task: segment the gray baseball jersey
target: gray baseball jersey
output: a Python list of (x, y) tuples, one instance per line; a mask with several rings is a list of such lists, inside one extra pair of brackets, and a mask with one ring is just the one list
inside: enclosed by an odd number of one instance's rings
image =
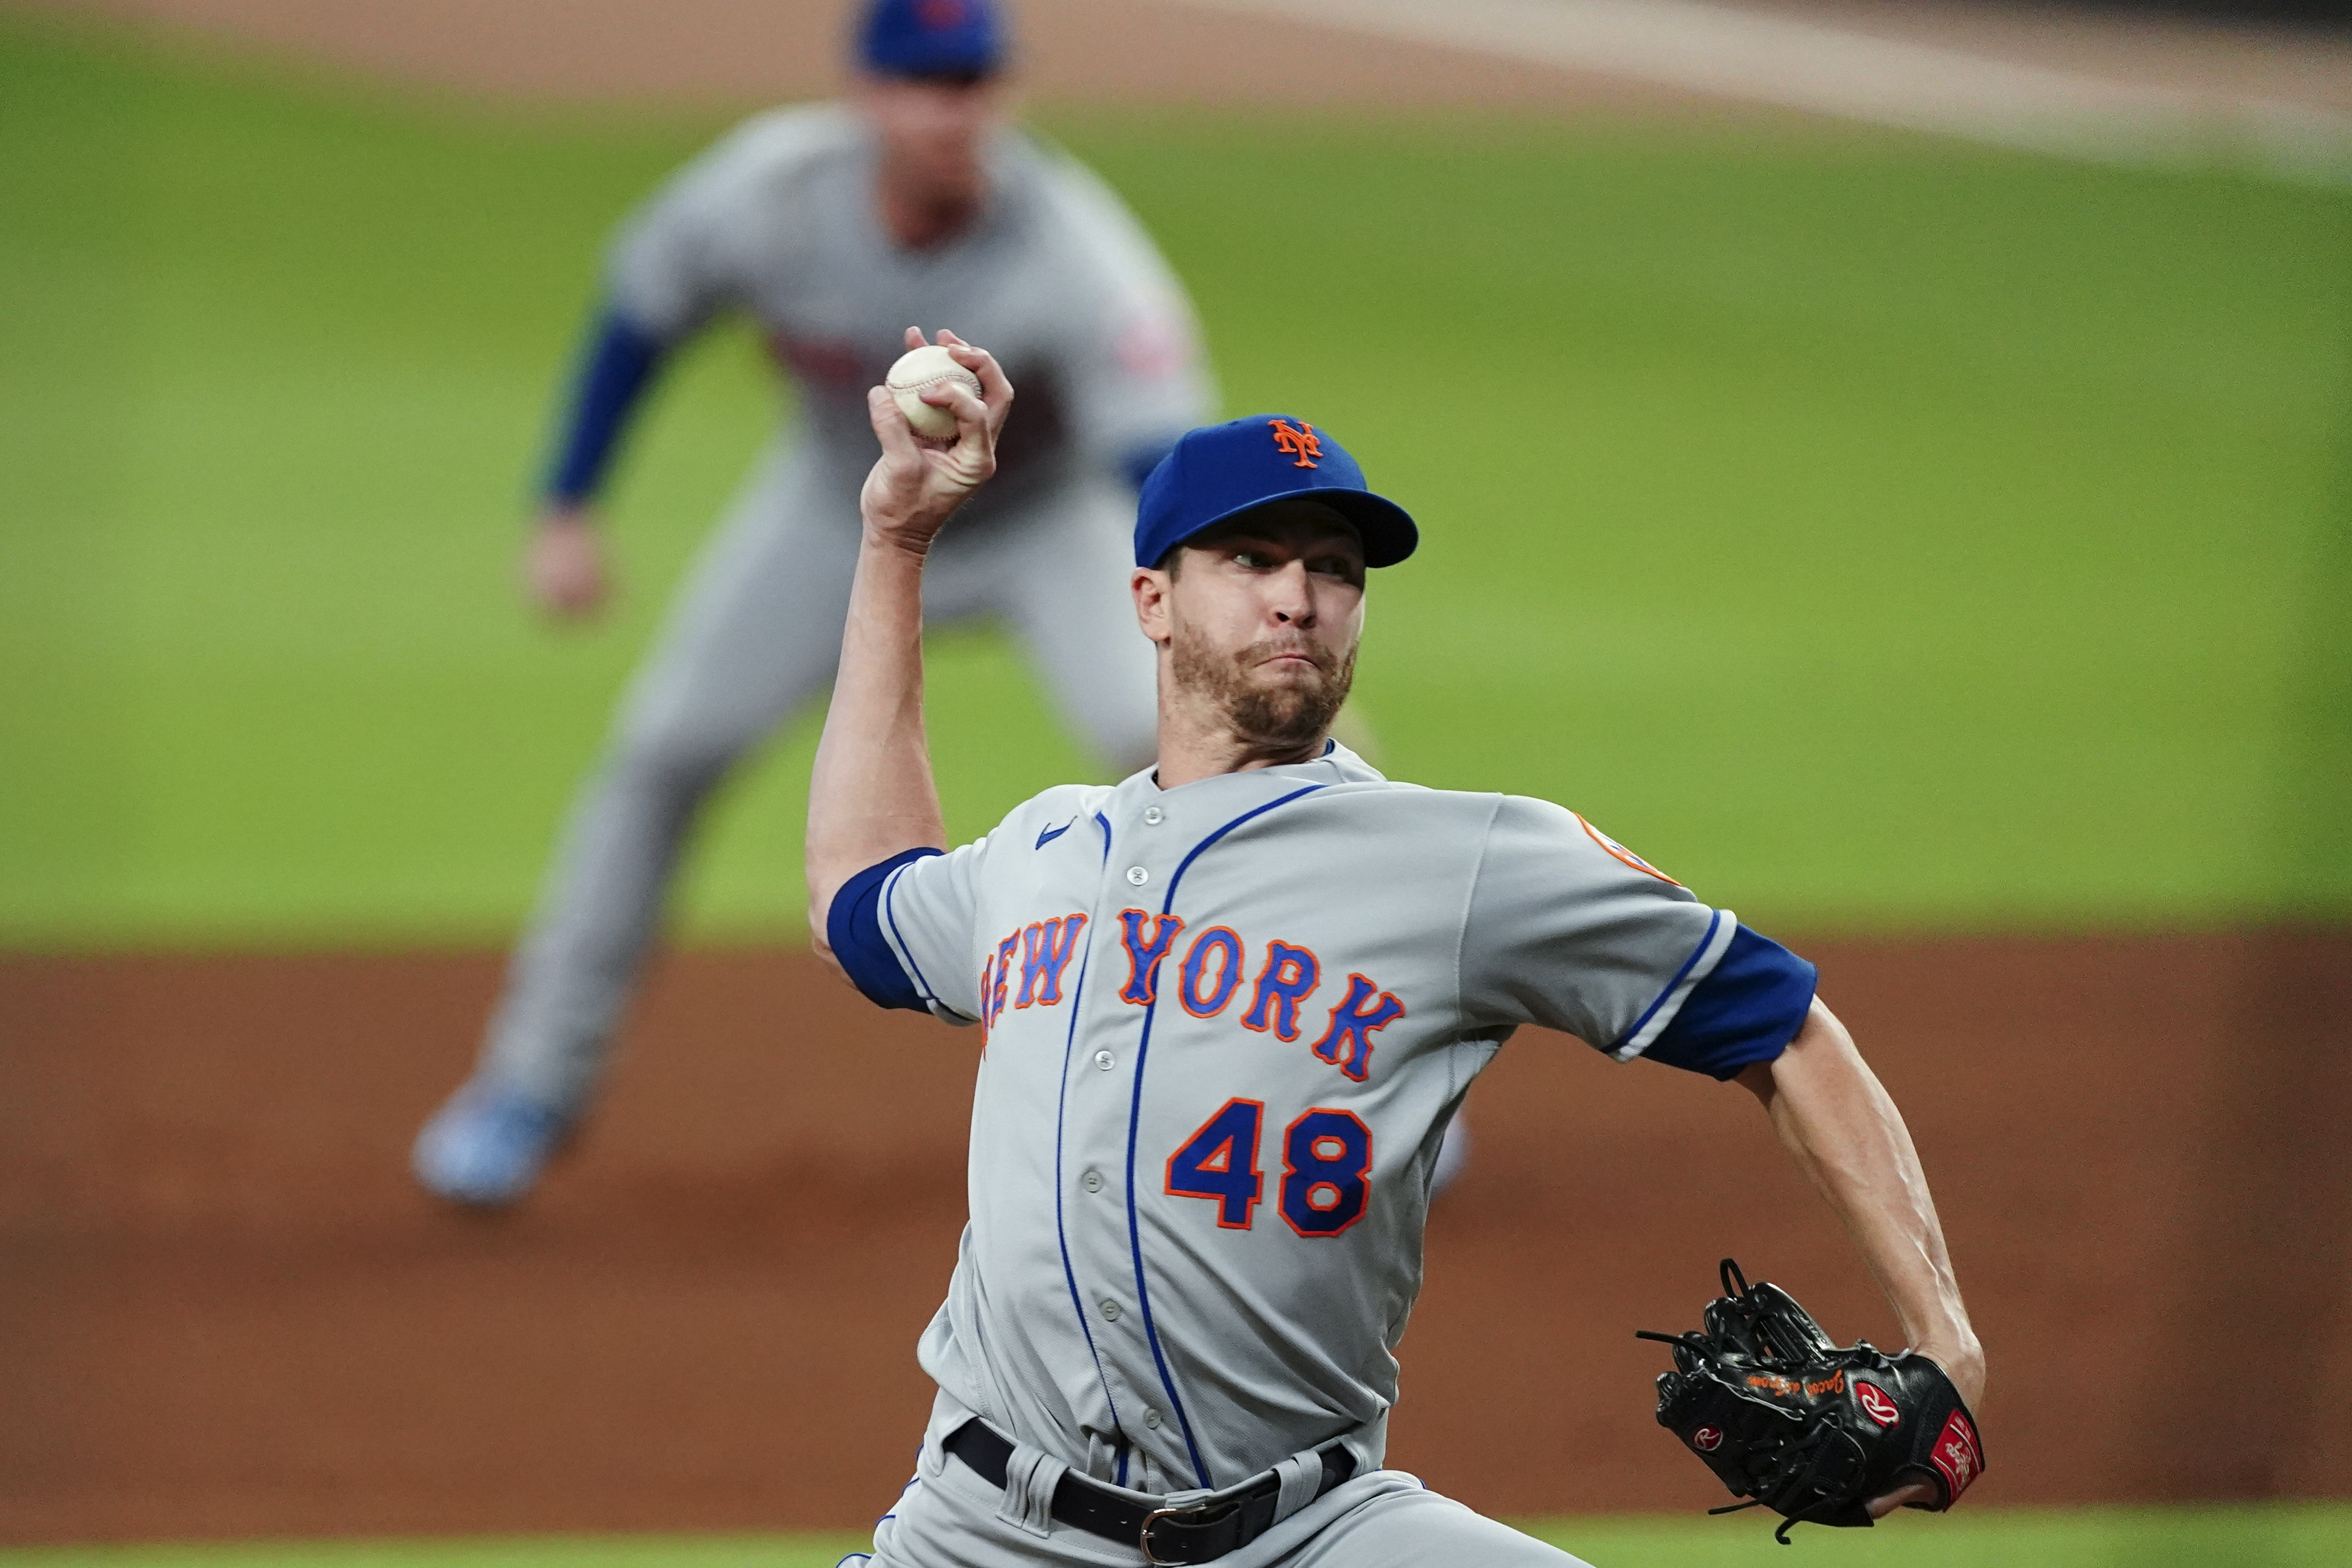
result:
[(1150, 1493), (1230, 1485), (1343, 1433), (1377, 1465), (1399, 1373), (1394, 1352), (1418, 1291), (1429, 1172), (1445, 1126), (1471, 1082), (1518, 1025), (1544, 1024), (1631, 1060), (1685, 1028), (1671, 1059), (1724, 1076), (1785, 1046), (1811, 995), (1811, 968), (1703, 902), (1563, 807), (1523, 797), (1446, 792), (1392, 783), (1335, 743), (1317, 762), (1218, 776), (1162, 792), (1147, 771), (1115, 787), (1058, 787), (1024, 804), (987, 837), (947, 854), (911, 852), (845, 888), (829, 922), (836, 952), (868, 995), (984, 1031), (970, 1148), (970, 1221), (947, 1301), (921, 1342), (921, 1362), (953, 1403), (1091, 1477)]
[(1195, 322), (1182, 289), (1124, 205), (1089, 170), (1008, 130), (988, 148), (991, 200), (976, 227), (932, 251), (906, 251), (885, 235), (877, 211), (876, 142), (868, 127), (841, 106), (782, 110), (752, 118), (673, 178), (626, 226), (611, 256), (608, 284), (614, 310), (660, 342), (676, 342), (723, 308), (746, 310), (763, 324), (772, 352), (798, 381), (805, 454), (854, 480), (871, 466), (875, 447), (864, 396), (902, 351), (905, 327), (947, 328), (990, 347), (1020, 391), (1021, 417), (1006, 428), (997, 479), (971, 505), (978, 514), (1018, 505), (1039, 488), (1086, 471), (1115, 471), (1136, 447), (1162, 443), (1195, 422), (1209, 401)]

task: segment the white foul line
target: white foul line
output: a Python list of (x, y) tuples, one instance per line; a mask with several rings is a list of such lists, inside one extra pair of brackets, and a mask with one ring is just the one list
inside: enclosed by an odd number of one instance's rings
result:
[(2281, 174), (2335, 181), (2352, 174), (2352, 115), (2272, 98), (2214, 95), (2001, 60), (1928, 44), (1885, 39), (1803, 19), (1744, 11), (1699, 0), (1186, 0), (1194, 5), (1288, 19), (1658, 84), (1723, 97), (2071, 157), (2132, 163), (2204, 158), (2245, 160)]

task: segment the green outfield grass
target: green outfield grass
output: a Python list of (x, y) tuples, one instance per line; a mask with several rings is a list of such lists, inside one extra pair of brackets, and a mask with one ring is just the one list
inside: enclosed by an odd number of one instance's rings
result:
[[(1805, 1563), (1899, 1568), (2334, 1568), (2352, 1553), (2352, 1505), (1959, 1512), (1947, 1519), (1903, 1518), (1872, 1531), (1801, 1531)], [(526, 1538), (472, 1541), (68, 1547), (0, 1550), (5, 1568), (832, 1568), (844, 1553), (867, 1549), (871, 1538), (844, 1533), (803, 1536)], [(1602, 1568), (1737, 1568), (1796, 1561), (1753, 1521), (1605, 1518), (1546, 1521), (1526, 1527)]]
[[(2347, 772), (2346, 413), (2352, 405), (2352, 195), (2208, 174), (2082, 168), (1915, 140), (1442, 119), (1385, 123), (1196, 116), (1048, 119), (1135, 202), (1199, 294), (1232, 410), (1295, 409), (1340, 433), (1428, 527), (1423, 556), (1378, 584), (1362, 700), (1391, 772), (1436, 784), (1539, 792), (1572, 804), (1711, 898), (1771, 925), (1924, 929), (2210, 922), (2352, 907), (2352, 857), (2336, 823)], [(614, 499), (628, 598), (600, 631), (551, 634), (519, 606), (511, 560), (546, 414), (610, 223), (719, 121), (496, 113), (0, 18), (0, 942), (33, 945), (478, 940), (504, 935), (526, 908), (558, 815), (673, 579), (771, 423), (774, 393), (745, 334), (713, 337), (665, 391)], [(934, 664), (932, 718), (953, 826), (969, 835), (1033, 789), (1084, 770), (1010, 648), (981, 631), (946, 639)], [(692, 933), (759, 937), (798, 930), (797, 836), (814, 722), (803, 722), (731, 793), (702, 843), (682, 905)]]

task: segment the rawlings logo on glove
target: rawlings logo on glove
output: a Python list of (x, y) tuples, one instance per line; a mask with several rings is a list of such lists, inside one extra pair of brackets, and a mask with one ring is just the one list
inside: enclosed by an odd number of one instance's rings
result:
[(1775, 1536), (1783, 1543), (1796, 1522), (1867, 1528), (1870, 1500), (1916, 1479), (1935, 1484), (1936, 1500), (1907, 1505), (1938, 1511), (1949, 1508), (1985, 1468), (1981, 1439), (1956, 1388), (1935, 1363), (1914, 1353), (1890, 1357), (1864, 1342), (1837, 1347), (1794, 1299), (1769, 1282), (1749, 1285), (1733, 1259), (1719, 1265), (1725, 1295), (1705, 1308), (1702, 1329), (1674, 1335), (1643, 1331), (1636, 1336), (1672, 1345), (1676, 1370), (1659, 1375), (1657, 1419), (1702, 1458), (1741, 1502), (1708, 1511), (1719, 1514), (1761, 1504), (1785, 1516)]

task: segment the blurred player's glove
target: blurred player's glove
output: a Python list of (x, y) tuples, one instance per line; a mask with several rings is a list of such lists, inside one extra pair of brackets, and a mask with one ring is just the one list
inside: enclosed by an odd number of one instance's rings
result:
[(1916, 1479), (1933, 1483), (1936, 1500), (1908, 1505), (1937, 1510), (1948, 1508), (1986, 1467), (1974, 1421), (1952, 1383), (1932, 1361), (1913, 1352), (1891, 1357), (1864, 1342), (1838, 1348), (1794, 1299), (1769, 1282), (1749, 1285), (1733, 1259), (1720, 1265), (1725, 1295), (1705, 1308), (1703, 1329), (1672, 1336), (1644, 1331), (1637, 1335), (1672, 1345), (1676, 1370), (1659, 1375), (1657, 1416), (1745, 1502), (1710, 1510), (1719, 1513), (1763, 1504), (1786, 1516), (1775, 1537), (1783, 1543), (1795, 1522), (1869, 1527), (1868, 1501)]

